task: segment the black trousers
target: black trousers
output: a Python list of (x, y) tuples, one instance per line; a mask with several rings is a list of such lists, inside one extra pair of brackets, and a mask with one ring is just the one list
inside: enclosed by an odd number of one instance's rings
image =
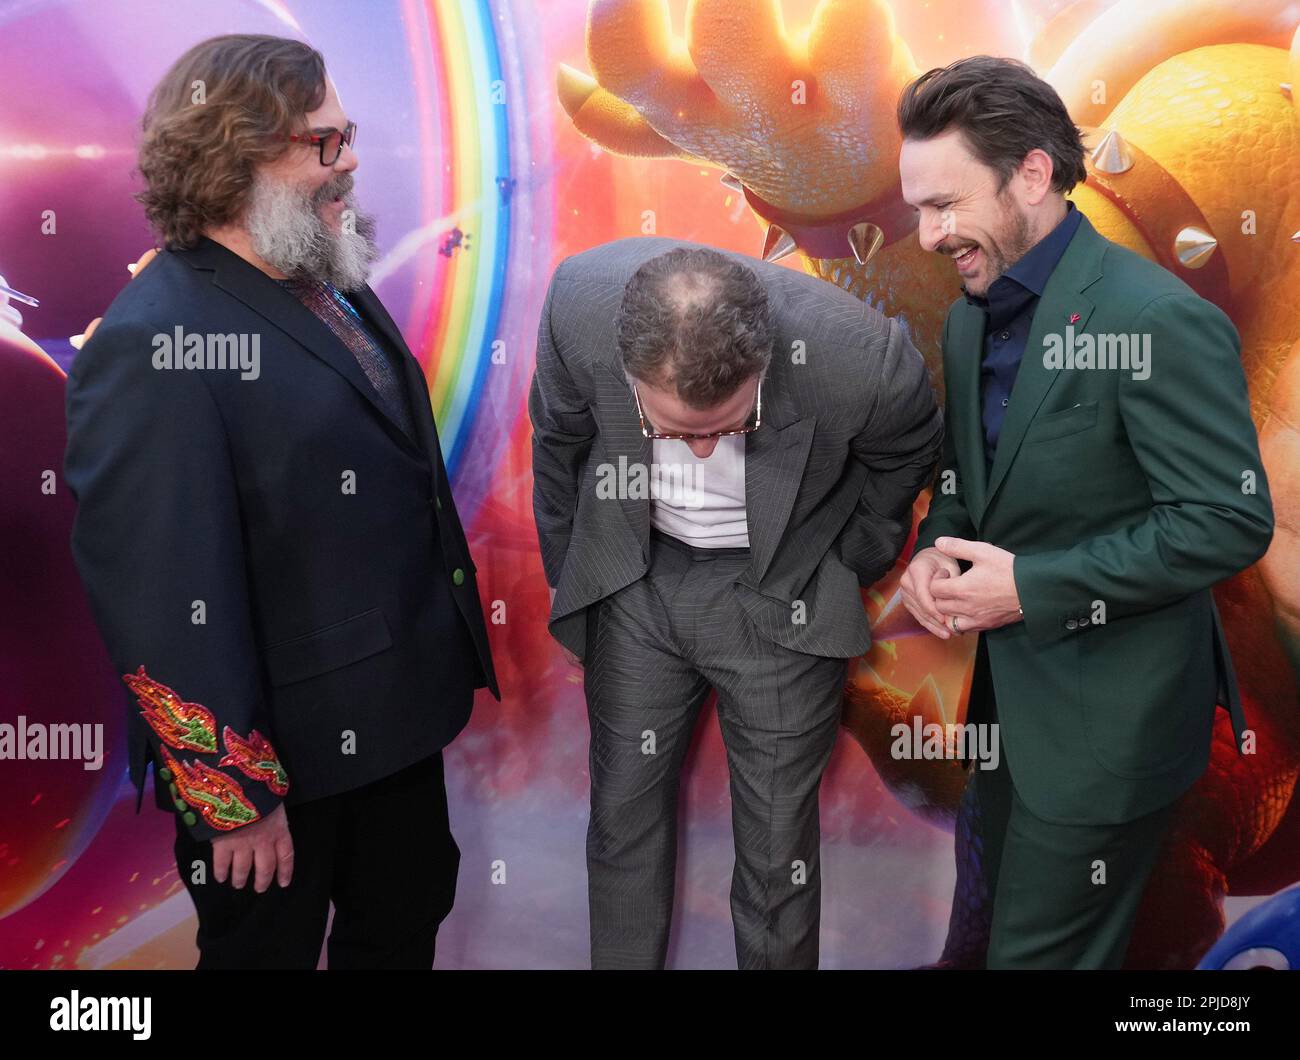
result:
[(194, 902), (198, 918), (199, 969), (314, 969), (317, 965), (332, 901), (336, 910), (328, 942), (329, 969), (428, 969), (433, 965), (437, 927), (453, 905), (461, 851), (450, 834), (442, 756), (440, 752), (392, 775), (349, 792), (285, 807), (294, 846), (294, 873), (287, 889), (274, 882), (262, 895), (254, 892), (252, 873), (242, 890), (216, 881), (212, 873), (212, 843), (193, 841), (178, 815), (175, 848), (178, 870)]

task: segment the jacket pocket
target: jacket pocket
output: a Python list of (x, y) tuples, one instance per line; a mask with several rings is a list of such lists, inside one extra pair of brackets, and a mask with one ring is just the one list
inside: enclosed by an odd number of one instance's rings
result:
[(1084, 431), (1096, 425), (1098, 414), (1098, 404), (1094, 401), (1067, 409), (1040, 415), (1034, 418), (1027, 429), (1023, 439), (1025, 444), (1056, 439)]
[(1079, 650), (1079, 677), (1084, 726), (1095, 759), (1110, 772), (1129, 779), (1149, 777), (1174, 769), (1196, 750), (1214, 714), (1214, 667), (1211, 659), (1213, 635), (1205, 600), (1192, 596), (1164, 607), (1076, 633)]
[(294, 683), (341, 668), (383, 651), (392, 646), (391, 633), (381, 609), (374, 608), (307, 634), (271, 645), (262, 650), (261, 655), (271, 685), (277, 687)]

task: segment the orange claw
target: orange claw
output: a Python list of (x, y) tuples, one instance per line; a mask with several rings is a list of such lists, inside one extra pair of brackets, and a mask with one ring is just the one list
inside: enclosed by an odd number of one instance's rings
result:
[(578, 132), (614, 154), (643, 158), (690, 158), (687, 154), (659, 135), (631, 105), (615, 96), (590, 76), (565, 64), (560, 64), (557, 71), (557, 96)]
[(561, 66), (557, 80), (560, 100), (581, 133), (612, 152), (647, 157), (682, 157), (723, 167), (769, 204), (807, 218), (833, 216), (879, 197), (896, 184), (899, 139), (894, 120), (895, 103), (903, 85), (918, 73), (909, 50), (895, 32), (891, 10), (880, 0), (821, 0), (807, 26), (794, 33), (784, 27), (779, 0), (691, 0), (687, 8), (685, 39), (673, 35), (666, 0), (591, 0), (585, 32), (591, 77)]

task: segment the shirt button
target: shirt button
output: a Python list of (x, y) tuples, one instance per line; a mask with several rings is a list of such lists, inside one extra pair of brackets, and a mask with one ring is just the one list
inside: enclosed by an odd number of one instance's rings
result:
[(1076, 619), (1070, 617), (1065, 623), (1067, 630), (1074, 630), (1078, 628), (1078, 623)]
[(465, 575), (463, 569), (457, 567), (452, 573), (452, 580), (455, 585), (459, 586), (463, 584), (465, 579)]
[(1005, 340), (1009, 338), (1009, 331), (1002, 331), (1000, 334), (1000, 339)]
[(1001, 404), (1003, 407), (1007, 407), (1010, 399), (1004, 398), (1001, 400)]

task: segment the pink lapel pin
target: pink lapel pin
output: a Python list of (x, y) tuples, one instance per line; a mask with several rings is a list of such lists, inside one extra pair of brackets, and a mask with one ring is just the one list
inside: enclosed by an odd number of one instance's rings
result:
[(1072, 324), (1078, 322), (1080, 319), (1080, 314), (1076, 312), (1070, 315), (1069, 319), (1069, 323)]

